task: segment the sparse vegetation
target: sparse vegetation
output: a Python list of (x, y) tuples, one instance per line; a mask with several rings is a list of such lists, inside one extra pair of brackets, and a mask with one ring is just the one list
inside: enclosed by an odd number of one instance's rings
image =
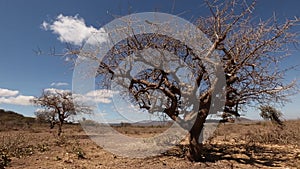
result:
[(18, 133), (17, 135), (8, 133), (4, 134), (6, 135), (1, 135), (0, 138), (1, 141), (0, 146), (0, 151), (9, 156), (14, 157), (21, 158), (25, 156), (32, 155), (34, 152), (34, 147), (29, 140), (31, 139), (22, 133)]
[[(292, 120), (288, 121), (284, 121), (284, 127), (281, 129), (276, 127), (273, 123), (260, 121), (260, 122), (247, 121), (245, 122), (220, 124), (213, 137), (204, 144), (201, 163), (193, 163), (189, 162), (185, 159), (185, 155), (189, 147), (185, 144), (181, 144), (166, 152), (161, 155), (144, 159), (134, 159), (116, 156), (106, 151), (105, 148), (100, 147), (90, 140), (88, 136), (81, 130), (79, 125), (75, 125), (65, 124), (64, 135), (59, 137), (49, 129), (47, 125), (34, 125), (30, 128), (20, 130), (4, 131), (0, 132), (0, 168), (26, 168), (30, 169), (35, 167), (46, 168), (50, 166), (54, 166), (58, 168), (98, 168), (102, 167), (106, 168), (160, 168), (164, 166), (168, 168), (232, 168), (267, 168), (277, 167), (284, 168), (296, 168), (300, 166), (300, 147), (299, 143), (300, 135), (300, 120)], [(160, 133), (166, 130), (170, 126), (141, 126), (143, 127), (135, 126), (114, 126), (114, 128), (120, 132), (133, 137), (149, 137)], [(172, 142), (171, 138), (167, 138), (160, 141)], [(32, 128), (41, 132), (32, 133)]]
[(249, 131), (245, 136), (243, 136), (245, 141), (250, 144), (256, 143), (269, 144), (291, 145), (296, 145), (300, 146), (300, 121), (298, 120), (292, 120), (294, 121), (283, 122), (284, 126), (283, 127), (279, 127), (275, 125), (266, 123), (262, 123), (260, 127)]
[(25, 128), (29, 128), (31, 126), (35, 123), (35, 118), (29, 117), (25, 117), (22, 115), (12, 111), (6, 111), (2, 109), (0, 109), (0, 127), (0, 131), (15, 130), (20, 130)]
[[(220, 124), (213, 136), (204, 145), (201, 158), (203, 162), (194, 164), (189, 162), (184, 158), (188, 150), (188, 147), (184, 142), (159, 156), (151, 157), (144, 159), (134, 159), (119, 157), (105, 151), (105, 147), (103, 148), (92, 142), (82, 129), (80, 125), (70, 124), (65, 124), (65, 135), (59, 136), (51, 130), (46, 123), (30, 123), (30, 127), (25, 127), (20, 125), (0, 131), (0, 169), (7, 168), (26, 168), (30, 169), (35, 168), (35, 165), (41, 168), (46, 168), (50, 165), (59, 168), (98, 168), (102, 167), (115, 168), (161, 168), (162, 165), (168, 168), (233, 168), (264, 168), (270, 168), (274, 167), (287, 168), (296, 168), (300, 166), (300, 120), (293, 120), (283, 121), (283, 125), (281, 128), (276, 124), (265, 121), (254, 121), (244, 120), (237, 123), (230, 123)], [(155, 126), (115, 125), (114, 128), (121, 133), (125, 134), (132, 137), (150, 137), (161, 133), (168, 129), (169, 125)], [(15, 123), (22, 124), (24, 117), (20, 116), (18, 120), (11, 118)], [(159, 141), (172, 143), (173, 139), (171, 137)], [(2, 123), (0, 128), (7, 125)], [(14, 112), (14, 117), (19, 116)], [(87, 123), (95, 123), (88, 120)], [(1, 116), (8, 116), (3, 114)]]

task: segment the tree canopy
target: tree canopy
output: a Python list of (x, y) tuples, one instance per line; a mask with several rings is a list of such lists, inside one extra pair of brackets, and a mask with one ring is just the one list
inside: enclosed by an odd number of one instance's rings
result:
[[(228, 1), (224, 2), (214, 1), (206, 1), (206, 7), (210, 9), (211, 15), (207, 17), (200, 17), (195, 24), (212, 43), (206, 43), (204, 48), (196, 49), (183, 42), (183, 39), (178, 39), (166, 36), (165, 32), (171, 32), (176, 28), (169, 25), (164, 27), (155, 24), (148, 21), (149, 27), (159, 27), (158, 31), (153, 33), (143, 33), (142, 27), (137, 35), (130, 26), (131, 21), (121, 30), (133, 35), (116, 43), (101, 59), (97, 58), (98, 49), (85, 51), (80, 49), (79, 51), (70, 50), (70, 54), (78, 53), (82, 57), (91, 59), (99, 64), (96, 75), (99, 79), (99, 85), (110, 89), (112, 84), (118, 87), (121, 94), (140, 108), (151, 113), (158, 112), (163, 113), (189, 131), (190, 148), (187, 156), (193, 161), (201, 160), (201, 144), (198, 140), (208, 114), (222, 112), (224, 117), (240, 115), (240, 111), (250, 106), (269, 103), (284, 104), (288, 99), (290, 95), (296, 93), (296, 81), (287, 82), (285, 78), (286, 74), (293, 66), (286, 68), (281, 65), (282, 61), (289, 56), (289, 48), (298, 41), (298, 34), (291, 29), (299, 23), (299, 18), (288, 19), (284, 22), (278, 22), (276, 15), (268, 20), (261, 20), (253, 19), (252, 11), (254, 10), (256, 3), (247, 4), (243, 1)], [(197, 43), (204, 40), (201, 33), (191, 35), (186, 32), (177, 32), (193, 37)], [(186, 74), (182, 69), (185, 65), (188, 70)], [(136, 63), (141, 67), (146, 69), (135, 68)], [(192, 121), (190, 128), (186, 127)], [(216, 90), (221, 92), (215, 93)]]
[(86, 114), (91, 113), (92, 109), (88, 106), (80, 104), (80, 105), (75, 102), (74, 101), (72, 94), (72, 92), (67, 90), (51, 89), (45, 89), (42, 94), (42, 95), (33, 99), (32, 102), (36, 105), (42, 107), (42, 109), (37, 109), (36, 114), (37, 118), (40, 118), (48, 122), (50, 122), (50, 126), (52, 129), (57, 122), (59, 127), (58, 131), (58, 135), (61, 135), (62, 130), (62, 126), (66, 119), (72, 116), (82, 113)]

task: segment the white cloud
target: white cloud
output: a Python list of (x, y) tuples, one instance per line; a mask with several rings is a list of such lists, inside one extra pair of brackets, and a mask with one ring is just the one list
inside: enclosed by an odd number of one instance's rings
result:
[(48, 88), (43, 90), (45, 91), (43, 92), (47, 92), (55, 94), (55, 93), (59, 93), (72, 92), (70, 90), (66, 90), (53, 88)]
[(88, 101), (92, 101), (98, 103), (111, 103), (112, 100), (111, 100), (113, 96), (116, 92), (111, 90), (101, 89), (100, 90), (96, 90), (89, 92), (85, 95), (85, 99)]
[(44, 20), (41, 26), (44, 30), (48, 30), (48, 28), (50, 25), (46, 22)]
[[(57, 16), (57, 18), (52, 23), (48, 23), (44, 21), (41, 26), (44, 30), (49, 30), (53, 32), (54, 34), (58, 35), (58, 40), (76, 45), (81, 45), (86, 42), (91, 43), (89, 44), (101, 43), (107, 40), (108, 36), (104, 29), (97, 29), (92, 26), (87, 26), (85, 23), (84, 19), (79, 17), (78, 15), (72, 16), (65, 16), (61, 14)], [(96, 37), (89, 40), (88, 40), (91, 36)], [(95, 35), (97, 36), (92, 36)]]
[(19, 94), (19, 91), (6, 89), (0, 88), (0, 97), (6, 97), (15, 96)]
[(116, 92), (111, 90), (101, 89), (99, 90), (97, 90), (91, 91), (85, 94), (81, 94), (81, 95), (76, 94), (75, 100), (79, 102), (90, 103), (88, 104), (97, 103), (95, 104), (103, 103), (108, 104), (112, 102), (112, 98), (113, 96)]
[(29, 96), (19, 95), (15, 97), (0, 97), (0, 104), (7, 104), (22, 105), (31, 105), (33, 104), (29, 101), (31, 100), (35, 97), (31, 96)]
[[(20, 91), (14, 90), (4, 89), (0, 88), (0, 104), (5, 104), (24, 105), (32, 105), (31, 100), (35, 98), (36, 97), (32, 96), (19, 95)], [(79, 95), (75, 94), (75, 98), (77, 98), (81, 99), (77, 101), (81, 101), (86, 102), (105, 103), (111, 103), (113, 95), (118, 92), (103, 89), (101, 90), (97, 90), (89, 92), (84, 95)], [(44, 92), (57, 93), (72, 92), (69, 90), (65, 90), (53, 88), (44, 89)]]
[(34, 98), (33, 96), (29, 96), (19, 95), (19, 91), (15, 90), (12, 90), (0, 88), (0, 104), (6, 104), (23, 105), (31, 105), (30, 100)]
[(55, 87), (63, 86), (67, 86), (70, 84), (63, 82), (54, 82), (50, 84), (52, 85), (50, 86), (57, 86)]
[[(118, 92), (116, 92), (111, 90), (101, 89), (102, 90), (97, 90), (91, 91), (85, 94), (73, 94), (75, 101), (79, 102), (83, 102), (88, 103), (86, 102), (101, 103), (111, 103), (112, 100), (111, 100), (114, 94)], [(55, 93), (53, 94), (57, 93), (72, 92), (69, 90), (65, 90), (53, 88), (48, 88), (43, 90), (45, 91), (43, 92)]]

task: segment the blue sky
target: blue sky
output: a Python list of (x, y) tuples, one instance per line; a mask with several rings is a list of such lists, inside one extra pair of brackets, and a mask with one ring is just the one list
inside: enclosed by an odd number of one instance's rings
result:
[[(191, 21), (195, 20), (199, 16), (203, 16), (208, 15), (208, 11), (203, 5), (203, 1), (199, 0), (150, 0), (130, 0), (126, 1), (120, 0), (107, 0), (83, 1), (75, 0), (71, 1), (51, 0), (46, 1), (34, 0), (29, 0), (25, 1), (19, 0), (0, 0), (0, 19), (1, 23), (0, 30), (0, 87), (2, 95), (0, 98), (0, 108), (11, 110), (21, 113), (27, 116), (32, 116), (36, 107), (30, 106), (27, 99), (40, 95), (43, 89), (50, 88), (67, 89), (71, 90), (72, 86), (72, 70), (70, 64), (66, 63), (64, 58), (52, 56), (46, 54), (38, 55), (33, 51), (38, 48), (45, 52), (49, 52), (49, 48), (55, 47), (57, 52), (62, 51), (65, 46), (62, 42), (58, 40), (58, 36), (52, 33), (51, 29), (45, 30), (42, 26), (43, 21), (49, 23), (56, 19), (59, 15), (82, 18), (83, 22), (89, 27), (93, 27), (97, 29), (114, 19), (114, 16), (123, 16), (129, 13), (146, 12), (155, 11), (164, 12), (177, 15)], [(264, 0), (259, 2), (253, 14), (259, 18), (267, 18), (273, 15), (274, 10), (279, 18), (284, 19), (287, 17), (300, 16), (300, 1), (290, 0), (285, 1), (279, 0)], [(282, 110), (285, 114), (285, 118), (300, 118), (299, 106), (300, 100), (300, 95), (292, 97), (293, 103), (287, 105)], [(293, 52), (293, 58), (289, 60), (284, 64), (300, 63), (300, 50)], [(294, 71), (289, 74), (288, 80), (299, 78), (300, 71)], [(245, 114), (251, 118), (258, 118), (258, 113), (252, 113), (256, 110), (250, 110)], [(110, 108), (105, 108), (107, 113)]]

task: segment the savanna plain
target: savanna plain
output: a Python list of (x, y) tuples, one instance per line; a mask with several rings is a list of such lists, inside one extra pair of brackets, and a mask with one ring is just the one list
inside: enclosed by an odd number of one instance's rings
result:
[[(203, 158), (202, 162), (191, 162), (185, 158), (186, 148), (184, 141), (180, 144), (176, 145), (171, 149), (157, 156), (144, 158), (131, 158), (115, 155), (94, 143), (79, 124), (65, 124), (63, 127), (63, 134), (57, 137), (57, 128), (50, 129), (48, 123), (38, 123), (34, 119), (15, 114), (7, 114), (0, 117), (0, 169), (50, 169), (73, 169), (122, 168), (196, 168), (223, 168), (284, 168), (288, 169), (296, 168), (300, 168), (300, 120), (286, 120), (281, 128), (269, 122), (257, 121), (238, 121), (231, 123), (219, 124), (217, 129), (212, 136), (204, 143)], [(113, 127), (122, 134), (134, 137), (149, 137), (161, 133), (166, 130), (169, 126), (142, 126), (122, 125)]]

